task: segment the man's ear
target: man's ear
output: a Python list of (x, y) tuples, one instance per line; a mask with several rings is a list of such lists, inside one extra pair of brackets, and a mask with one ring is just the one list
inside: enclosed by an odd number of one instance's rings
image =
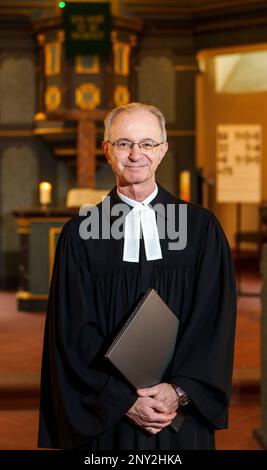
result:
[(110, 165), (110, 159), (108, 147), (108, 143), (105, 141), (103, 141), (102, 144), (102, 148), (104, 155), (105, 155), (108, 162)]
[(164, 142), (161, 146), (160, 158), (160, 162), (162, 160), (166, 153), (168, 149), (168, 142)]

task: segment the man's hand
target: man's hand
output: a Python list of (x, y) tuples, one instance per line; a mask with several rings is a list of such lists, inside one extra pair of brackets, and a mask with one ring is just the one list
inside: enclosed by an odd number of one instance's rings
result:
[(132, 407), (128, 410), (127, 415), (134, 423), (151, 434), (156, 434), (166, 427), (171, 424), (172, 421), (176, 415), (176, 411), (168, 412), (167, 408), (163, 402), (154, 399), (147, 396), (138, 398)]
[(162, 383), (148, 388), (138, 389), (137, 394), (141, 397), (149, 397), (160, 402), (164, 405), (166, 409), (166, 413), (170, 414), (176, 411), (179, 405), (179, 398), (177, 394), (172, 385), (166, 383)]

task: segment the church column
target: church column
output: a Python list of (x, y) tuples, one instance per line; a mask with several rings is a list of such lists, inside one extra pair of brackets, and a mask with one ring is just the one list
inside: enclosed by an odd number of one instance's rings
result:
[(37, 78), (37, 115), (44, 112), (44, 78), (43, 74), (44, 66), (44, 52), (45, 36), (41, 34), (40, 33), (37, 37), (38, 47), (38, 55)]
[(190, 172), (190, 198), (192, 202), (198, 202), (197, 186), (196, 151), (196, 130), (195, 107), (196, 79), (197, 67), (194, 55), (181, 56), (177, 58), (175, 66), (176, 78), (176, 129), (169, 129), (168, 135), (175, 140), (177, 177), (182, 171), (186, 170)]

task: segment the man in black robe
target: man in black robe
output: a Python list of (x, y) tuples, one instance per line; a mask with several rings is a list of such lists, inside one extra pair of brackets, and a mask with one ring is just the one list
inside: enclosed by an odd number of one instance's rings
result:
[[(84, 447), (93, 450), (126, 449), (159, 450), (214, 449), (214, 430), (227, 428), (228, 408), (232, 375), (236, 304), (235, 281), (230, 250), (224, 234), (216, 217), (206, 209), (175, 198), (155, 182), (155, 171), (167, 150), (164, 115), (155, 107), (132, 103), (114, 110), (106, 117), (103, 150), (116, 176), (117, 185), (103, 202), (95, 208), (96, 217), (86, 226), (87, 217), (80, 215), (72, 218), (63, 228), (57, 247), (51, 284), (45, 329), (42, 369), (39, 433), (39, 447), (65, 448)], [(161, 384), (145, 389), (135, 390), (103, 357), (118, 326), (127, 318), (141, 296), (151, 287), (155, 288), (179, 319), (180, 323), (175, 352)], [(171, 423), (177, 413), (185, 417), (177, 433), (172, 427)], [(122, 222), (122, 236), (107, 236), (107, 227), (113, 227), (113, 234)], [(180, 207), (186, 207), (186, 220), (180, 217)], [(117, 207), (126, 207), (128, 212), (122, 216)], [(165, 235), (159, 237), (158, 225), (165, 229)], [(178, 230), (176, 244), (172, 234)]]

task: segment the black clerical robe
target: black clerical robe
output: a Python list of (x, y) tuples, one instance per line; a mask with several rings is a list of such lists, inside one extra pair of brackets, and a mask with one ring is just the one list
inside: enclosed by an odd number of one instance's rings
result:
[[(214, 449), (214, 430), (227, 427), (229, 397), (231, 388), (236, 305), (235, 282), (231, 256), (227, 241), (216, 217), (207, 210), (197, 205), (187, 204), (187, 244), (183, 250), (169, 250), (169, 238), (160, 239), (163, 258), (153, 261), (146, 261), (144, 246), (141, 239), (139, 263), (123, 262), (124, 239), (82, 239), (79, 234), (79, 227), (83, 217), (77, 216), (65, 224), (58, 241), (49, 297), (45, 329), (42, 367), (39, 435), (39, 447), (59, 448), (85, 447), (89, 449), (142, 449), (155, 450)], [(154, 287), (180, 320), (180, 325), (174, 357), (162, 381), (179, 385), (191, 396), (191, 403), (187, 407), (187, 416), (178, 433), (168, 426), (156, 435), (149, 435), (130, 421), (126, 414), (137, 398), (135, 390), (103, 357), (118, 327), (127, 317), (142, 295), (149, 287)], [(160, 191), (150, 205), (161, 203), (166, 208), (168, 204), (175, 204), (177, 220), (180, 201), (158, 185)], [(114, 188), (110, 194), (111, 209), (116, 203), (122, 203)], [(109, 217), (109, 212), (104, 210), (102, 202), (98, 207), (102, 221)], [(120, 216), (111, 216), (112, 223)]]

